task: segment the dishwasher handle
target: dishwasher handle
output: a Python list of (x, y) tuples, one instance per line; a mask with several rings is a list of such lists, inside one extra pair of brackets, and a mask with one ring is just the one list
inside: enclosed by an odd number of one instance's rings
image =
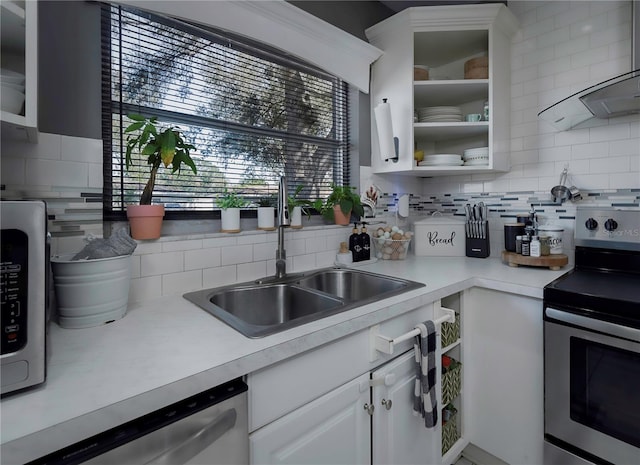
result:
[(178, 463), (186, 463), (207, 448), (235, 426), (237, 417), (236, 409), (234, 408), (225, 411), (212, 422), (196, 432), (183, 442), (169, 449), (146, 463), (146, 465), (170, 465)]

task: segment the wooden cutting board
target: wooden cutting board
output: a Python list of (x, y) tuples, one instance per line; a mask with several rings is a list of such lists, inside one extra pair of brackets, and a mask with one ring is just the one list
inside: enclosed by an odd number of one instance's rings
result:
[(504, 250), (502, 253), (502, 260), (510, 266), (515, 267), (522, 265), (540, 267), (547, 267), (552, 270), (558, 270), (562, 267), (568, 264), (568, 255), (560, 254), (537, 257), (525, 256)]

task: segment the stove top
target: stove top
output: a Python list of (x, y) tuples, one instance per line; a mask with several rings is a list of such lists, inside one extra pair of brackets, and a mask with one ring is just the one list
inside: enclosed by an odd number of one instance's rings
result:
[(547, 285), (544, 290), (544, 306), (560, 307), (587, 316), (625, 324), (640, 328), (640, 210), (605, 208), (584, 208), (578, 209), (576, 217), (575, 241), (576, 245), (574, 269)]

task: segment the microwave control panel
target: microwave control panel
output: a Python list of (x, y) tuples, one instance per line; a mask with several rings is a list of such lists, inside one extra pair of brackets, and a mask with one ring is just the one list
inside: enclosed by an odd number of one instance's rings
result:
[(0, 275), (1, 332), (1, 354), (13, 353), (23, 348), (27, 344), (28, 272), (28, 236), (22, 231), (14, 229), (2, 229), (0, 238), (1, 250)]

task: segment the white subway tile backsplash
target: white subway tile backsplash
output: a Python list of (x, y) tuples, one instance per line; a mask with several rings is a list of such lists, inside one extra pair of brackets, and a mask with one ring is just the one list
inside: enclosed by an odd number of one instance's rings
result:
[(607, 156), (608, 156), (609, 144), (605, 142), (595, 143), (579, 144), (571, 146), (572, 152), (571, 159), (597, 158)]
[(203, 248), (212, 247), (219, 247), (223, 248), (224, 247), (233, 246), (237, 245), (237, 241), (236, 236), (231, 236), (227, 237), (223, 237), (207, 238), (203, 239)]
[(590, 173), (596, 174), (611, 173), (629, 173), (630, 161), (628, 156), (623, 156), (621, 157), (611, 157), (590, 159)]
[(10, 186), (14, 186), (18, 187), (25, 184), (25, 180), (26, 160), (18, 158), (12, 158), (7, 153), (3, 153), (0, 162), (0, 181), (3, 185)]
[(221, 261), (222, 265), (234, 265), (234, 264), (251, 262), (253, 259), (253, 247), (250, 245), (236, 245), (234, 246), (229, 246), (221, 248)]
[(200, 269), (191, 271), (177, 273), (163, 274), (162, 277), (162, 295), (171, 295), (180, 294), (191, 291), (198, 290), (203, 288), (203, 278), (202, 280), (203, 271)]
[(163, 252), (182, 251), (192, 250), (197, 249), (202, 249), (203, 245), (201, 239), (193, 239), (189, 240), (184, 240), (166, 241), (161, 243)]
[(613, 173), (609, 175), (609, 187), (614, 188), (619, 188), (623, 186), (631, 186), (640, 187), (640, 172), (636, 171), (637, 172), (619, 173)]
[(171, 273), (179, 272), (184, 270), (184, 256), (183, 252), (163, 252), (165, 253), (146, 254), (141, 256), (141, 276), (143, 277), (161, 275)]
[(90, 163), (88, 166), (88, 188), (102, 189), (103, 185), (103, 168), (102, 164)]
[(554, 20), (553, 18), (548, 18), (539, 20), (532, 24), (525, 30), (523, 30), (523, 38), (526, 39), (544, 34), (550, 33), (555, 29)]
[(590, 142), (615, 141), (622, 139), (628, 139), (630, 136), (630, 128), (629, 124), (615, 124), (613, 119), (609, 125), (591, 128), (590, 131)]
[(306, 244), (305, 239), (296, 239), (286, 238), (289, 239), (285, 241), (285, 248), (287, 251), (287, 255), (290, 256), (302, 255), (302, 254), (306, 253)]
[(274, 258), (276, 254), (277, 246), (277, 241), (267, 242), (253, 245), (253, 259), (257, 261), (262, 260), (266, 260)]
[(206, 268), (202, 270), (203, 288), (210, 288), (222, 286), (237, 282), (237, 265), (228, 265), (230, 266), (225, 266), (210, 268)]
[(304, 254), (302, 255), (298, 255), (293, 257), (293, 268), (296, 272), (309, 270), (317, 268), (316, 261), (316, 254)]
[(62, 161), (63, 160), (100, 164), (101, 165), (103, 161), (102, 144), (101, 140), (85, 138), (65, 136), (61, 136), (61, 149), (60, 147)]
[(599, 47), (589, 47), (587, 50), (572, 54), (570, 58), (572, 67), (581, 67), (588, 66), (592, 64), (596, 64), (606, 60), (609, 58), (609, 46), (601, 46)]
[(327, 247), (326, 238), (322, 236), (318, 236), (314, 235), (315, 236), (305, 239), (305, 249), (307, 253), (312, 253), (326, 251)]
[(184, 269), (189, 270), (202, 269), (220, 266), (221, 264), (221, 248), (209, 247), (211, 248), (206, 248), (184, 251)]
[(268, 275), (266, 266), (268, 261), (254, 261), (254, 262), (239, 264), (237, 266), (237, 280), (240, 282), (250, 281), (262, 278)]
[(553, 147), (543, 148), (538, 151), (538, 160), (541, 162), (549, 162), (569, 160), (571, 159), (571, 147), (567, 145), (563, 146), (557, 146)]
[(25, 183), (30, 185), (39, 186), (57, 186), (80, 187), (88, 187), (88, 166), (86, 163), (55, 160), (35, 159), (27, 159), (26, 170)]

